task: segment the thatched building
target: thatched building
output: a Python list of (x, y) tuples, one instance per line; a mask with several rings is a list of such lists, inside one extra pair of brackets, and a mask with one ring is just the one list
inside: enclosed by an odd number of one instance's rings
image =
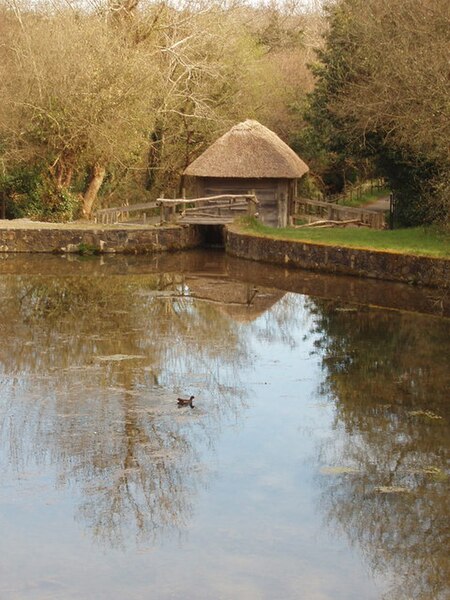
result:
[(235, 126), (216, 141), (185, 169), (184, 175), (189, 177), (188, 183), (189, 195), (199, 197), (226, 194), (255, 193), (260, 203), (258, 210), (260, 220), (267, 225), (285, 227), (293, 210), (293, 200), (296, 194), (298, 180), (308, 172), (309, 168), (275, 133), (254, 120), (247, 120)]

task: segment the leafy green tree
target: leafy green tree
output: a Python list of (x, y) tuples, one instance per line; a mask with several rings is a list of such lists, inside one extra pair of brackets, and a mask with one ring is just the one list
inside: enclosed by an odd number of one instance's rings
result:
[(327, 6), (329, 28), (325, 37), (325, 47), (319, 54), (320, 64), (314, 68), (318, 83), (310, 99), (307, 116), (310, 126), (304, 137), (310, 141), (310, 151), (317, 159), (325, 174), (330, 171), (344, 175), (348, 163), (353, 164), (362, 175), (371, 166), (386, 176), (398, 198), (399, 215), (402, 225), (413, 225), (448, 219), (448, 194), (450, 187), (448, 172), (450, 164), (448, 151), (450, 98), (447, 77), (446, 49), (450, 40), (449, 33), (450, 14), (448, 3), (441, 0), (422, 2), (415, 0), (340, 0)]

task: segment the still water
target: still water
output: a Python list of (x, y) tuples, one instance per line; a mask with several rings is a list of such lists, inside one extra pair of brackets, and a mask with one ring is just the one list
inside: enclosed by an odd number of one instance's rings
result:
[[(94, 259), (4, 256), (0, 262), (0, 600), (116, 600), (185, 599), (304, 600), (443, 599), (449, 595), (448, 528), (449, 389), (450, 319), (400, 308), (442, 313), (442, 298), (409, 287), (290, 271), (234, 260), (212, 252), (195, 252), (158, 257)], [(195, 395), (194, 408), (177, 408), (177, 397)]]

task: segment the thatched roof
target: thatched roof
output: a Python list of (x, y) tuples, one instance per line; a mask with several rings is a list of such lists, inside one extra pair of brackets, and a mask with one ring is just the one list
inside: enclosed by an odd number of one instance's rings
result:
[(184, 174), (191, 176), (204, 177), (251, 178), (285, 178), (292, 179), (299, 178), (309, 171), (309, 167), (297, 156), (294, 151), (273, 132), (256, 121), (252, 120), (247, 120), (235, 126), (216, 141), (185, 169)]

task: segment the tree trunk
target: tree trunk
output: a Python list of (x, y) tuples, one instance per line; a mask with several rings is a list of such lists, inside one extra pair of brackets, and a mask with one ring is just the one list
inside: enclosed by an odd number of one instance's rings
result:
[(163, 145), (164, 143), (164, 134), (163, 129), (158, 123), (150, 136), (150, 145), (148, 154), (147, 167), (146, 190), (151, 190), (156, 180), (156, 174), (160, 165)]
[(66, 188), (69, 188), (72, 182), (73, 175), (74, 169), (70, 166), (66, 168), (65, 173), (62, 179), (62, 186)]
[(71, 184), (73, 176), (74, 169), (70, 157), (59, 157), (55, 163), (49, 167), (49, 171), (54, 180), (56, 186), (58, 190), (65, 188), (69, 188)]
[(92, 169), (91, 179), (83, 197), (83, 215), (88, 218), (91, 216), (92, 209), (95, 201), (97, 197), (98, 192), (104, 180), (106, 173), (106, 169), (103, 165), (95, 164)]

